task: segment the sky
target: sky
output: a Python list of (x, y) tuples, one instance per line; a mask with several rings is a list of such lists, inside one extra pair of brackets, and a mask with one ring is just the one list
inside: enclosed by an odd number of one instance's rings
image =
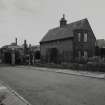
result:
[(28, 44), (29, 43), (35, 45), (39, 44), (40, 41), (43, 36), (47, 33), (49, 29), (60, 26), (59, 25), (59, 21), (62, 16), (62, 14), (65, 14), (66, 18), (68, 23), (72, 22), (86, 18), (88, 18), (89, 21), (95, 35), (97, 39), (105, 39), (105, 31), (104, 27), (105, 19), (105, 0), (0, 0), (0, 47), (4, 45), (7, 45), (13, 42), (17, 36), (18, 40), (18, 44), (23, 44), (24, 39), (26, 39)]

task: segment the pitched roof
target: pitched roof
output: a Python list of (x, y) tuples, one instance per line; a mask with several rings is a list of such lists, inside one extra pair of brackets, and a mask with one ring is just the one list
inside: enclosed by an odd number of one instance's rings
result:
[(21, 46), (17, 45), (13, 44), (15, 45), (12, 44), (10, 45), (6, 45), (1, 48), (12, 49), (12, 48), (16, 49), (23, 48)]
[[(66, 25), (65, 27), (59, 27), (49, 30), (45, 36), (44, 36), (40, 42), (45, 42), (59, 39), (63, 39), (73, 37), (73, 30), (78, 29), (87, 29), (87, 27), (90, 28), (88, 27), (89, 25), (88, 21), (85, 17), (85, 19), (80, 20)], [(88, 23), (88, 25), (86, 24)]]

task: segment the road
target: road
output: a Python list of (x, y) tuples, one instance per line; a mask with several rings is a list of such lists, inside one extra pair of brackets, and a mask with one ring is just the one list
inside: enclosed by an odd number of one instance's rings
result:
[(25, 67), (0, 67), (0, 80), (4, 81), (7, 84), (16, 91), (33, 105), (105, 105), (105, 80), (87, 77), (71, 75), (64, 74), (52, 72), (44, 71), (37, 70), (27, 66)]

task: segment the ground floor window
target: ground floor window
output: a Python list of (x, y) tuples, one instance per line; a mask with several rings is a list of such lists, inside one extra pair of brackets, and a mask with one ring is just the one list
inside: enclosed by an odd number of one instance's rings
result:
[(79, 58), (82, 57), (86, 57), (84, 58), (88, 57), (88, 52), (86, 51), (78, 51), (78, 56)]
[(84, 57), (87, 58), (88, 56), (88, 52), (86, 51), (84, 51)]

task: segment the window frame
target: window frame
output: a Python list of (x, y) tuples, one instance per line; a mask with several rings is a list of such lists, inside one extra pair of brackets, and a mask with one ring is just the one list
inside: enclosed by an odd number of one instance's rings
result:
[(87, 58), (88, 56), (88, 51), (85, 50), (83, 56)]
[(78, 42), (81, 42), (81, 33), (80, 32), (76, 33), (78, 34)]
[(84, 42), (87, 42), (88, 40), (88, 33), (86, 31), (84, 34)]

